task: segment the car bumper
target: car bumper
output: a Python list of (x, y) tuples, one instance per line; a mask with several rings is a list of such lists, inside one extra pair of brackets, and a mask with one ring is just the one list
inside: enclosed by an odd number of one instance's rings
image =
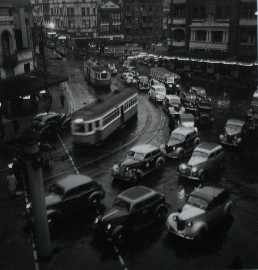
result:
[(200, 177), (198, 176), (193, 176), (193, 175), (180, 172), (178, 173), (179, 177), (195, 181), (200, 181)]
[(188, 235), (183, 232), (177, 231), (170, 227), (168, 229), (168, 233), (171, 234), (172, 234), (180, 238), (182, 238), (188, 240), (194, 240), (195, 238), (194, 236)]

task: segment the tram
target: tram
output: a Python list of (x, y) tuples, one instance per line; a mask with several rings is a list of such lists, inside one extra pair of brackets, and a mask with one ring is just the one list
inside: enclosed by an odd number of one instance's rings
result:
[(138, 116), (137, 115), (138, 95), (135, 89), (126, 89), (122, 90), (117, 90), (106, 95), (104, 99), (98, 102), (87, 107), (81, 109), (74, 114), (71, 123), (71, 129), (73, 140), (73, 145), (89, 145), (93, 146), (101, 143), (113, 133), (118, 129), (123, 126), (131, 119)]
[(105, 65), (92, 58), (89, 59), (84, 61), (83, 64), (83, 71), (85, 79), (85, 80), (89, 82), (93, 87), (100, 88), (110, 89), (111, 81), (111, 74), (109, 68)]

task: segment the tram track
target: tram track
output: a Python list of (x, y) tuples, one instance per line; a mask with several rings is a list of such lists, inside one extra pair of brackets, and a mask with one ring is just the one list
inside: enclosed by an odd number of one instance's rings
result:
[[(144, 96), (140, 96), (140, 101), (146, 104), (145, 109), (147, 114), (147, 118), (144, 125), (138, 133), (130, 140), (124, 144), (117, 147), (111, 151), (108, 151), (102, 155), (92, 160), (90, 160), (80, 164), (76, 164), (76, 166), (79, 170), (94, 164), (100, 161), (107, 159), (112, 156), (116, 154), (129, 146), (139, 139), (143, 135), (147, 133), (145, 132), (151, 125), (153, 121), (153, 116), (150, 110), (158, 110), (159, 114), (159, 122), (158, 120), (159, 126), (152, 130), (147, 132), (150, 133), (154, 132), (150, 137), (146, 139), (146, 143), (150, 143), (164, 128), (166, 121), (166, 119), (160, 107), (156, 108), (154, 105), (149, 103)], [(69, 160), (70, 151), (72, 146), (69, 148), (67, 145), (64, 150), (64, 142), (61, 136), (59, 134), (58, 139), (61, 145), (61, 147), (58, 151), (54, 153), (54, 158), (59, 154), (66, 156)], [(73, 168), (69, 168), (61, 171), (61, 172), (49, 176), (45, 178), (45, 182), (50, 182), (57, 178), (69, 173), (73, 172), (74, 170)]]

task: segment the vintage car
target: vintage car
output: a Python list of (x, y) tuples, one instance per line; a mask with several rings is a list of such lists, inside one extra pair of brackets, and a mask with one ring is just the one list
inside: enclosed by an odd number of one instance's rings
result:
[[(45, 197), (45, 201), (47, 212), (48, 222), (54, 224), (61, 222), (65, 218), (72, 216), (77, 213), (87, 210), (88, 211), (96, 212), (101, 205), (101, 201), (104, 197), (105, 193), (101, 185), (94, 181), (90, 177), (83, 175), (69, 175), (65, 177), (58, 180), (49, 187), (47, 193)], [(30, 209), (30, 205), (26, 207)]]
[(226, 217), (231, 215), (232, 202), (230, 199), (229, 194), (225, 189), (214, 187), (208, 186), (200, 188), (196, 188), (190, 195), (186, 203), (180, 212), (171, 213), (167, 219), (167, 227), (169, 232), (185, 239), (194, 240), (202, 240), (205, 236), (207, 232), (216, 227), (223, 221)]
[(69, 117), (64, 113), (48, 112), (44, 112), (46, 113), (42, 113), (38, 114), (32, 119), (31, 128), (34, 131), (41, 137), (41, 139), (50, 137), (55, 135), (63, 129), (69, 126), (69, 125), (71, 118)]
[(185, 108), (185, 110), (187, 113), (191, 113), (195, 116), (196, 115), (198, 110), (197, 105), (197, 96), (194, 94), (188, 92), (182, 91), (180, 91), (180, 96), (182, 103)]
[(172, 108), (178, 111), (181, 107), (182, 106), (180, 97), (176, 95), (166, 95), (165, 99), (163, 101), (162, 107), (165, 113), (169, 115), (170, 113), (170, 108)]
[(159, 148), (150, 144), (144, 144), (133, 147), (130, 151), (129, 150), (125, 159), (122, 163), (116, 164), (112, 167), (112, 175), (115, 180), (121, 180), (127, 182), (137, 182), (143, 178), (146, 175), (154, 171), (163, 167), (165, 163), (165, 159), (162, 154)]
[(111, 75), (115, 75), (119, 72), (118, 71), (114, 63), (110, 63), (109, 65), (108, 63), (108, 67), (111, 73)]
[(197, 129), (195, 125), (195, 116), (194, 118), (193, 114), (189, 113), (183, 113), (179, 115), (179, 126), (184, 127), (188, 127), (195, 128), (196, 132), (197, 130)]
[(144, 186), (136, 186), (128, 189), (119, 194), (115, 200), (111, 209), (107, 211), (104, 215), (97, 217), (94, 222), (95, 233), (96, 237), (104, 236), (107, 240), (115, 242), (117, 244), (123, 243), (126, 237), (128, 237), (130, 233), (140, 230), (156, 222), (164, 222), (167, 216), (167, 205), (164, 195), (154, 190)]
[(138, 78), (137, 87), (139, 90), (144, 91), (148, 91), (150, 88), (149, 80), (147, 76), (139, 76)]
[(188, 179), (192, 180), (203, 181), (207, 180), (210, 176), (215, 175), (221, 171), (224, 167), (224, 151), (222, 146), (216, 143), (211, 143), (205, 142), (198, 145), (194, 150), (191, 157), (187, 163), (183, 163), (179, 165), (178, 169), (179, 177)]
[(196, 122), (199, 124), (197, 125), (203, 126), (212, 124), (215, 120), (214, 115), (212, 104), (210, 102), (202, 101), (203, 102), (199, 102), (197, 108), (198, 108), (196, 116)]
[(247, 127), (245, 121), (244, 121), (237, 119), (228, 119), (226, 123), (224, 129), (224, 133), (219, 136), (220, 141), (223, 145), (238, 146), (241, 144), (247, 132)]
[(168, 143), (166, 144), (161, 145), (161, 150), (164, 155), (169, 158), (181, 160), (187, 155), (191, 153), (192, 153), (193, 149), (199, 144), (200, 140), (196, 131), (194, 128), (181, 127), (174, 129), (171, 134)]
[(149, 92), (148, 91), (149, 97), (149, 99), (154, 102), (157, 103), (162, 103), (164, 100), (166, 96), (166, 90), (165, 86), (161, 83), (157, 84), (155, 84), (151, 86)]
[(190, 86), (189, 92), (193, 94), (197, 97), (197, 100), (204, 100), (208, 98), (207, 95), (206, 91), (203, 87), (193, 86), (191, 88)]

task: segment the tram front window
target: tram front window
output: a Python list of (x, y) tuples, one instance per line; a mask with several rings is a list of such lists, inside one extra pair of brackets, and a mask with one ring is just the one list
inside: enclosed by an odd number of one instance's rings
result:
[(81, 133), (85, 133), (85, 124), (83, 123), (76, 123), (74, 126), (74, 132)]
[(101, 73), (101, 79), (106, 79), (107, 77), (107, 71), (106, 73), (105, 71)]

